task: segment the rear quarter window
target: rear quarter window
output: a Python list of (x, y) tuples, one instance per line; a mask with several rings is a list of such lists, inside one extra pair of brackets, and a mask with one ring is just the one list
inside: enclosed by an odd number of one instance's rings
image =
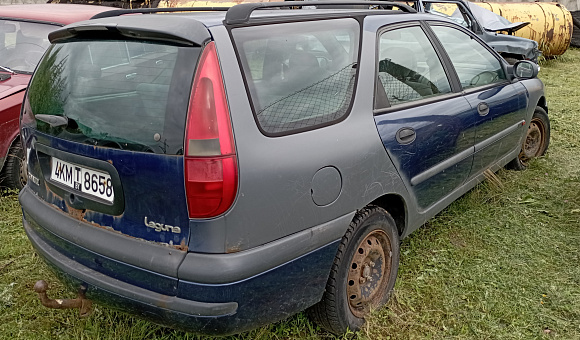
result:
[(358, 59), (359, 39), (359, 23), (353, 19), (328, 20), (239, 28), (232, 30), (257, 122), (263, 132), (268, 135), (283, 135), (327, 125), (340, 120), (347, 115), (354, 91)]

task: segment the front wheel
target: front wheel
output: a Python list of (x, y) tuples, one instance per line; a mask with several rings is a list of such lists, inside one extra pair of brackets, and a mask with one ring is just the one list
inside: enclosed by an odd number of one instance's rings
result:
[(356, 331), (361, 327), (365, 318), (373, 308), (379, 307), (387, 302), (396, 280), (399, 261), (399, 235), (394, 221), (388, 212), (378, 206), (368, 206), (357, 213), (343, 237), (333, 264), (322, 300), (308, 310), (309, 316), (321, 327), (335, 334), (344, 334), (347, 330)]
[(507, 165), (507, 168), (515, 170), (523, 170), (527, 168), (531, 159), (537, 157), (544, 155), (549, 146), (550, 138), (550, 123), (549, 118), (545, 110), (538, 106), (535, 110), (520, 151), (519, 155)]

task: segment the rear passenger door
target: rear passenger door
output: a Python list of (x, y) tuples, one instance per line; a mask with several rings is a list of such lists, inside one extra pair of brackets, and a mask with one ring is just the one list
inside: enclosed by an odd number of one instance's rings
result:
[(502, 158), (507, 156), (515, 150), (520, 148), (520, 139), (522, 135), (527, 103), (527, 93), (524, 87), (519, 83), (512, 84), (507, 78), (504, 68), (499, 56), (492, 52), (489, 48), (466, 32), (455, 26), (447, 26), (441, 23), (432, 23), (431, 28), (445, 49), (456, 72), (466, 98), (471, 106), (471, 114), (475, 120), (476, 127), (474, 164), (471, 172), (473, 176), (496, 164)]
[(444, 57), (431, 43), (426, 33), (428, 29), (417, 22), (383, 30), (378, 32), (377, 49), (375, 108), (375, 120), (379, 134), (388, 153), (420, 208), (425, 209), (442, 199), (464, 183), (468, 176), (472, 165), (475, 117), (468, 102), (463, 98), (458, 84), (447, 65), (443, 63)]

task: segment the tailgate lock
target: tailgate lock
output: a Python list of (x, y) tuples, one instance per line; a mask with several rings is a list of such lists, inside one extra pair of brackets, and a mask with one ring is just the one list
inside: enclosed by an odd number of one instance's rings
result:
[(85, 317), (91, 314), (91, 310), (92, 302), (85, 297), (86, 287), (87, 286), (81, 285), (79, 289), (77, 299), (49, 299), (46, 292), (49, 288), (47, 283), (43, 280), (38, 280), (34, 286), (35, 293), (37, 292), (43, 306), (48, 308), (59, 309), (67, 309), (71, 308), (75, 309), (79, 308), (79, 317)]

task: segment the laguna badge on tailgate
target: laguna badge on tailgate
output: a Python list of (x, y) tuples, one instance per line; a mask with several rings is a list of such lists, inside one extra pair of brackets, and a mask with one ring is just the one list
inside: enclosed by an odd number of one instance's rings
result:
[(144, 221), (144, 223), (147, 227), (152, 228), (157, 232), (164, 231), (170, 231), (177, 234), (181, 233), (181, 231), (180, 227), (176, 226), (174, 226), (158, 223), (152, 221), (148, 221), (147, 216), (145, 216)]

